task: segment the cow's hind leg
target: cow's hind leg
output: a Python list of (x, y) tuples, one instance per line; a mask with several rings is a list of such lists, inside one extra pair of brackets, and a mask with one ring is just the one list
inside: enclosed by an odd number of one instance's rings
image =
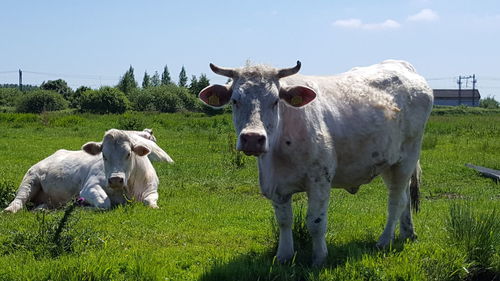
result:
[(327, 185), (322, 189), (317, 185), (315, 189), (311, 189), (307, 192), (308, 198), (307, 227), (312, 239), (312, 264), (315, 266), (323, 264), (328, 254), (325, 238), (327, 227), (327, 215), (330, 193), (330, 187)]
[(286, 201), (282, 202), (277, 202), (273, 201), (273, 205), (275, 212), (276, 219), (278, 224), (280, 233), (279, 236), (279, 241), (277, 253), (276, 255), (279, 262), (282, 263), (286, 262), (292, 259), (294, 255), (294, 249), (292, 232), (293, 216), (291, 201), (291, 196)]
[(403, 212), (400, 218), (400, 238), (404, 240), (408, 239), (410, 240), (414, 240), (418, 237), (415, 233), (413, 223), (411, 210), (413, 209), (416, 213), (419, 209), (419, 188), (421, 180), (421, 169), (418, 160), (416, 166), (411, 176), (409, 187), (407, 190), (407, 197), (411, 199), (407, 203)]
[(36, 197), (39, 192), (41, 192), (42, 187), (40, 182), (35, 172), (30, 169), (26, 174), (23, 179), (18, 190), (14, 199), (4, 211), (9, 212), (16, 213), (24, 207), (26, 203)]
[(382, 173), (382, 176), (389, 192), (388, 201), (388, 212), (386, 226), (376, 245), (379, 247), (386, 247), (393, 241), (395, 229), (398, 219), (401, 223), (400, 232), (403, 239), (416, 237), (414, 230), (410, 207), (410, 193), (409, 186), (411, 177), (416, 165), (416, 160), (399, 163), (391, 167)]

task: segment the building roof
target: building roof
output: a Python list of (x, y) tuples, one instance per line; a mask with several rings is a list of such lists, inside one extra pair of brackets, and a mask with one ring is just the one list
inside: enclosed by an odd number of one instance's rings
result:
[[(434, 89), (433, 92), (435, 98), (453, 99), (458, 98), (459, 98), (459, 90), (457, 89)], [(460, 92), (460, 97), (463, 98), (470, 98), (474, 97), (476, 99), (480, 99), (480, 94), (478, 90), (474, 88), (474, 93), (472, 89), (462, 89)]]

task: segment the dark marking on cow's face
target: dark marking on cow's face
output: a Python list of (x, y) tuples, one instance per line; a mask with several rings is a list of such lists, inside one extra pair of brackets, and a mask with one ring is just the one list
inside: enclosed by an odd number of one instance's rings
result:
[(290, 146), (291, 145), (291, 141), (288, 140), (285, 142), (287, 146)]
[(375, 158), (379, 156), (379, 152), (373, 152), (372, 154), (372, 158)]
[(315, 220), (314, 219), (314, 223), (316, 223), (316, 224), (321, 222), (322, 219), (319, 217)]

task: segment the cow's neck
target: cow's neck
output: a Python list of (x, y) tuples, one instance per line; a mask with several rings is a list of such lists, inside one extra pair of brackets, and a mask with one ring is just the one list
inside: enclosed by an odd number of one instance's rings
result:
[(295, 166), (301, 161), (303, 156), (308, 153), (307, 150), (313, 138), (315, 138), (314, 133), (311, 128), (307, 126), (306, 113), (301, 109), (292, 108), (281, 103), (280, 108), (280, 115), (275, 134), (273, 138), (269, 140), (269, 149), (267, 153), (259, 157), (258, 161), (259, 169), (259, 180), (262, 194), (268, 198), (277, 201), (285, 200), (288, 195), (279, 193), (279, 185), (285, 185), (287, 179), (294, 179), (288, 175), (288, 171), (292, 171)]

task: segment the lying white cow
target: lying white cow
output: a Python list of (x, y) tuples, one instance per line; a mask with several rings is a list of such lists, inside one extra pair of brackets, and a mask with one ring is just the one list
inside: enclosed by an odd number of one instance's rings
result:
[(84, 145), (80, 151), (59, 150), (52, 155), (39, 162), (29, 169), (22, 181), (15, 198), (4, 211), (11, 212), (18, 212), (29, 200), (41, 208), (55, 208), (64, 204), (78, 196), (83, 197), (86, 203), (99, 208), (107, 209), (117, 204), (122, 204), (131, 199), (143, 202), (150, 207), (157, 208), (157, 202), (158, 196), (157, 189), (159, 181), (154, 168), (147, 156), (152, 151), (156, 152), (155, 158), (163, 161), (172, 162), (171, 158), (153, 142), (140, 136), (143, 132), (123, 131), (112, 129), (105, 133), (102, 143), (90, 142)]
[[(238, 138), (237, 149), (258, 157), (259, 179), (262, 194), (272, 201), (280, 231), (277, 259), (282, 262), (289, 260), (294, 256), (292, 233), (292, 216), (291, 197), (293, 193), (304, 191), (308, 196), (307, 226), (312, 237), (313, 249), (313, 264), (322, 264), (327, 256), (327, 246), (325, 241), (328, 207), (331, 187), (344, 188), (354, 194), (360, 185), (368, 183), (380, 173), (389, 189), (387, 224), (376, 245), (385, 247), (393, 240), (396, 224), (400, 221), (400, 234), (403, 239), (415, 239), (415, 235), (410, 208), (410, 198), (417, 204), (418, 186), (419, 156), (424, 128), (433, 104), (433, 95), (424, 78), (416, 74), (415, 69), (407, 62), (390, 60), (373, 66), (356, 68), (336, 76), (310, 76), (294, 75), (300, 70), (300, 61), (294, 68), (278, 69), (266, 66), (249, 66), (238, 69), (223, 68), (210, 64), (211, 68), (215, 73), (232, 78), (231, 85), (213, 85), (202, 90), (199, 95), (201, 100), (214, 107), (220, 107), (230, 102), (232, 106), (233, 120)], [(410, 197), (410, 181), (413, 173), (412, 190)]]
[(147, 128), (142, 131), (124, 131), (124, 132), (135, 135), (139, 136), (146, 139), (150, 140), (154, 142), (156, 142), (156, 139), (154, 135), (153, 134), (153, 130), (148, 128)]

